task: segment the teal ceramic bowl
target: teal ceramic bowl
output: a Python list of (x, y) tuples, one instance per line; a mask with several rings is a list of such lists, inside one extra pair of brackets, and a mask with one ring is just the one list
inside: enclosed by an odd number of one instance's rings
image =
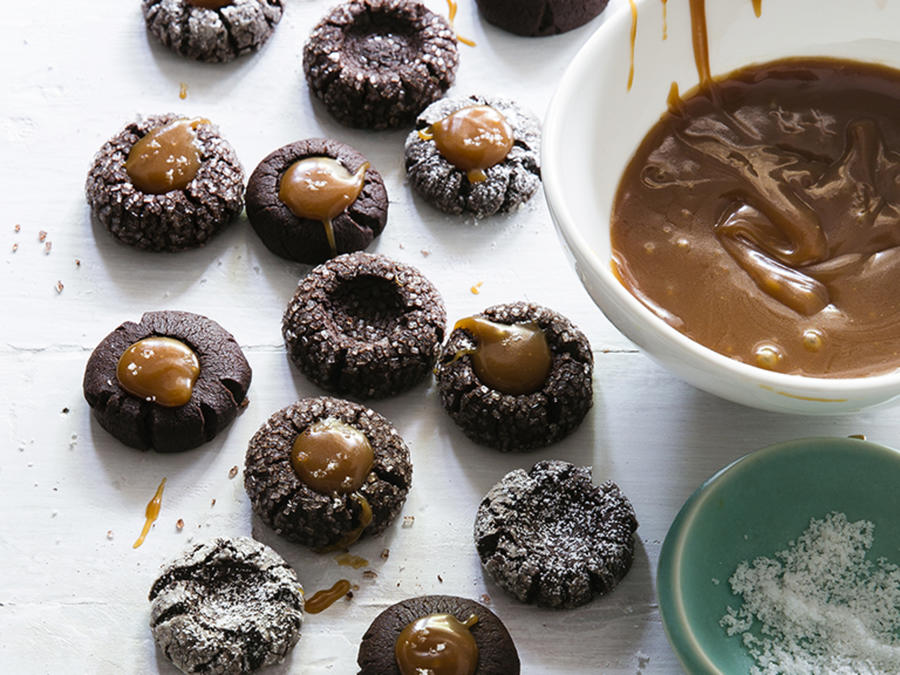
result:
[(740, 597), (732, 595), (728, 580), (741, 561), (773, 556), (806, 530), (811, 518), (821, 519), (832, 511), (843, 512), (850, 521), (869, 520), (875, 524), (874, 544), (868, 556), (873, 560), (881, 556), (897, 564), (900, 560), (900, 451), (866, 441), (848, 438), (809, 438), (770, 446), (742, 457), (707, 480), (685, 503), (669, 530), (661, 550), (657, 578), (660, 611), (669, 641), (687, 673), (747, 673), (753, 663), (737, 637), (728, 637), (718, 622), (729, 606), (739, 607)]

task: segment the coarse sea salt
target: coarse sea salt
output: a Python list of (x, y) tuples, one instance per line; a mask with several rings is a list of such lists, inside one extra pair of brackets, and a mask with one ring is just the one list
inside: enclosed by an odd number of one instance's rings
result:
[(836, 673), (834, 674), (900, 673), (900, 568), (883, 558), (873, 561), (866, 558), (874, 539), (874, 524), (868, 521), (849, 522), (843, 513), (830, 513), (823, 520), (811, 519), (808, 529), (784, 550), (769, 558), (761, 557), (750, 562), (742, 561), (729, 580), (733, 592), (743, 597), (743, 603), (738, 609), (730, 608), (719, 622), (729, 636), (738, 635), (755, 662), (750, 672), (755, 675)]

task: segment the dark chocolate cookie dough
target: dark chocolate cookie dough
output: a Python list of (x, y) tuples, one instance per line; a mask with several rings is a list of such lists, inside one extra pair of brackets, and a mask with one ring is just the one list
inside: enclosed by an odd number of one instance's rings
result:
[[(468, 212), (479, 218), (513, 210), (529, 199), (540, 186), (540, 121), (531, 113), (524, 110), (511, 100), (497, 97), (472, 95), (467, 97), (442, 99), (429, 106), (417, 117), (414, 130), (407, 136), (405, 148), (405, 166), (411, 185), (427, 201), (440, 210), (452, 214)], [(488, 106), (501, 114), (511, 129), (512, 146), (503, 160), (484, 170), (485, 179), (475, 182), (471, 181), (466, 170), (454, 165), (439, 150), (435, 140), (423, 138), (423, 132), (452, 114), (473, 106)]]
[(270, 548), (250, 538), (239, 537), (232, 539), (218, 538), (206, 543), (194, 546), (180, 557), (163, 567), (149, 594), (151, 605), (150, 625), (155, 641), (168, 659), (183, 672), (236, 675), (281, 662), (299, 639), (304, 604), (302, 591), (294, 572), (280, 556)]
[[(100, 425), (125, 444), (140, 449), (153, 448), (161, 452), (172, 452), (190, 449), (210, 440), (233, 420), (240, 406), (244, 404), (251, 379), (251, 369), (235, 339), (217, 323), (203, 316), (179, 311), (146, 312), (139, 323), (125, 322), (108, 335), (94, 350), (86, 366), (83, 384), (84, 395)], [(129, 348), (145, 339), (155, 337), (171, 338), (188, 347), (196, 356), (199, 370), (186, 403), (179, 405), (164, 405), (127, 391), (119, 379), (117, 371), (121, 358)]]
[(478, 619), (469, 630), (477, 646), (477, 666), (473, 675), (519, 675), (520, 663), (516, 648), (508, 631), (498, 617), (486, 607), (474, 601), (459, 597), (443, 595), (431, 595), (410, 598), (389, 607), (376, 617), (363, 636), (357, 659), (360, 670), (358, 675), (401, 675), (395, 656), (395, 645), (403, 629), (411, 623), (425, 616), (437, 614), (453, 615), (459, 622), (465, 622), (473, 613)]
[(322, 388), (336, 393), (363, 398), (384, 398), (413, 387), (431, 372), (444, 335), (446, 318), (443, 302), (436, 288), (415, 268), (378, 255), (358, 252), (339, 256), (315, 268), (302, 280), (283, 317), (282, 331), (290, 358), (307, 377)]
[(142, 9), (148, 30), (167, 47), (185, 57), (208, 62), (227, 62), (245, 54), (257, 51), (268, 39), (281, 18), (283, 11), (283, 0), (142, 0)]
[(262, 160), (249, 179), (246, 196), (248, 218), (264, 244), (275, 254), (285, 258), (311, 264), (317, 264), (337, 255), (366, 248), (383, 229), (387, 219), (388, 199), (381, 175), (371, 165), (365, 171), (361, 191), (349, 205), (331, 220), (335, 250), (331, 248), (325, 221), (315, 218), (298, 216), (279, 196), (282, 186), (282, 179), (295, 162), (309, 158), (319, 157), (335, 159), (350, 175), (357, 173), (367, 161), (363, 155), (348, 145), (331, 139), (307, 139), (290, 144), (275, 151)]
[[(278, 533), (288, 539), (316, 549), (345, 548), (361, 536), (374, 536), (383, 532), (399, 513), (410, 485), (412, 472), (408, 448), (393, 426), (381, 415), (361, 405), (329, 397), (321, 397), (301, 400), (275, 413), (257, 432), (250, 441), (246, 455), (244, 484), (255, 513)], [(292, 456), (297, 438), (317, 422), (336, 420), (363, 434), (372, 450), (372, 463), (359, 488), (346, 493), (324, 492), (309, 486), (294, 467)], [(372, 520), (366, 524), (368, 509)]]
[(490, 23), (515, 34), (534, 37), (552, 35), (569, 31), (586, 23), (601, 13), (606, 7), (608, 0), (477, 0), (480, 12)]
[[(183, 120), (179, 115), (170, 113), (142, 118), (129, 124), (105, 144), (96, 155), (86, 181), (86, 197), (95, 217), (120, 241), (137, 248), (158, 251), (177, 251), (202, 245), (214, 234), (230, 222), (243, 208), (243, 170), (230, 144), (220, 135), (217, 127), (204, 119)], [(150, 133), (167, 128), (182, 121), (194, 127), (197, 166), (195, 175), (184, 186), (157, 193), (148, 192), (138, 187), (125, 167), (134, 145)]]
[(593, 359), (590, 346), (585, 336), (566, 318), (550, 309), (534, 304), (518, 302), (490, 307), (476, 317), (504, 326), (534, 324), (543, 332), (549, 353), (549, 369), (544, 378), (524, 393), (507, 393), (482, 381), (473, 363), (473, 350), (479, 346), (479, 341), (470, 329), (455, 326), (443, 348), (435, 370), (443, 406), (457, 425), (475, 442), (505, 451), (521, 451), (549, 445), (565, 437), (579, 425), (592, 404), (592, 381)]
[(304, 49), (303, 64), (310, 90), (320, 99), (333, 117), (347, 126), (376, 129), (396, 128), (408, 125), (423, 108), (441, 96), (454, 81), (458, 59), (455, 33), (444, 18), (430, 11), (422, 4), (407, 0), (351, 0), (332, 9), (314, 29)]
[(632, 564), (637, 521), (631, 504), (614, 483), (607, 481), (598, 487), (591, 484), (591, 467), (578, 467), (566, 462), (553, 460), (536, 463), (528, 472), (519, 469), (510, 472), (490, 490), (479, 506), (474, 527), (475, 543), (483, 565), (497, 584), (524, 602), (557, 608), (578, 606), (610, 591), (625, 575)]

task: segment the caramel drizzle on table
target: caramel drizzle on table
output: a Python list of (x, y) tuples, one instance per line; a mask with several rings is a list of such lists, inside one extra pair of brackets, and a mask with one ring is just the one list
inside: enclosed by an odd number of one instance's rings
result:
[(164, 489), (166, 482), (166, 478), (164, 477), (158, 487), (153, 497), (147, 505), (145, 511), (145, 516), (146, 520), (140, 535), (133, 545), (134, 550), (142, 545), (153, 524), (157, 520), (161, 507), (161, 502)]
[(351, 587), (349, 580), (345, 579), (340, 579), (331, 588), (318, 591), (305, 602), (304, 607), (307, 614), (316, 614), (325, 610), (350, 591)]
[(447, 0), (448, 6), (449, 7), (448, 14), (449, 22), (455, 33), (457, 41), (471, 47), (475, 47), (476, 43), (472, 40), (459, 35), (455, 30), (454, 26), (454, 22), (458, 9), (458, 4), (457, 0)]
[(632, 87), (634, 78), (634, 62), (635, 48), (638, 14), (637, 8), (635, 0), (629, 0), (631, 15), (630, 42), (630, 52), (629, 71), (627, 83), (627, 90), (630, 91)]

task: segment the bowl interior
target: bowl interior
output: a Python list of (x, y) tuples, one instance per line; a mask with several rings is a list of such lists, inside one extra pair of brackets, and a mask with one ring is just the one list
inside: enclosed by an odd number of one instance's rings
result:
[(713, 476), (688, 499), (671, 526), (662, 548), (657, 576), (660, 608), (668, 637), (686, 670), (692, 673), (747, 672), (752, 662), (736, 636), (728, 637), (718, 623), (728, 607), (740, 607), (740, 598), (731, 593), (728, 580), (742, 560), (750, 561), (759, 556), (771, 557), (785, 548), (808, 527), (811, 518), (821, 519), (832, 511), (843, 512), (850, 521), (865, 520), (875, 523), (874, 544), (868, 556), (871, 561), (883, 556), (894, 563), (900, 559), (900, 521), (895, 516), (900, 506), (900, 451), (860, 440), (837, 438), (812, 438), (771, 446), (745, 456)]

